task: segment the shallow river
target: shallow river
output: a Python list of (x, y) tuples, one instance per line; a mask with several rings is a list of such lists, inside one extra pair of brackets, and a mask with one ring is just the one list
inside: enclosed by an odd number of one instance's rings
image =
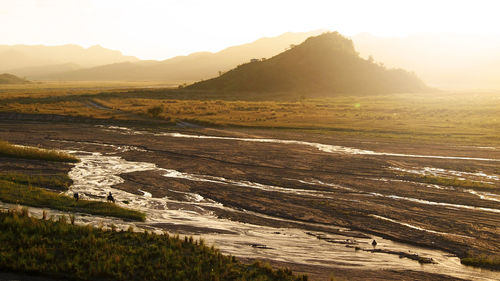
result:
[[(124, 182), (119, 174), (138, 171), (157, 171), (166, 177), (180, 178), (192, 181), (210, 182), (287, 193), (292, 192), (298, 195), (327, 197), (331, 196), (330, 192), (280, 187), (245, 181), (237, 181), (215, 176), (183, 173), (175, 170), (159, 168), (154, 163), (136, 162), (128, 161), (116, 155), (93, 152), (69, 151), (82, 159), (68, 174), (75, 181), (68, 194), (78, 192), (89, 198), (105, 198), (106, 194), (111, 191), (115, 197), (120, 199), (120, 205), (141, 210), (147, 214), (147, 221), (143, 223), (134, 223), (135, 228), (140, 228), (162, 230), (153, 226), (159, 223), (175, 224), (198, 228), (210, 228), (212, 233), (201, 234), (201, 237), (210, 244), (214, 244), (225, 253), (242, 257), (272, 259), (286, 262), (370, 269), (383, 269), (418, 270), (446, 274), (473, 280), (498, 280), (499, 274), (491, 271), (462, 266), (458, 258), (441, 251), (422, 248), (396, 242), (370, 235), (371, 238), (358, 238), (349, 236), (349, 230), (336, 226), (320, 225), (330, 228), (336, 232), (345, 231), (346, 235), (338, 235), (315, 232), (313, 236), (304, 229), (292, 228), (277, 228), (255, 225), (218, 218), (205, 207), (218, 208), (233, 212), (243, 212), (268, 219), (291, 221), (239, 209), (235, 210), (209, 199), (204, 198), (198, 194), (183, 192), (184, 200), (174, 200), (167, 197), (155, 198), (149, 193), (143, 191), (143, 195), (137, 195), (113, 188), (112, 186)], [(437, 264), (420, 264), (416, 261), (390, 254), (369, 252), (361, 250), (354, 250), (353, 245), (366, 250), (372, 249), (371, 240), (376, 239), (378, 249), (415, 253), (423, 257), (432, 258)], [(122, 228), (127, 228), (130, 223), (108, 218), (97, 218), (96, 220), (108, 225), (112, 223)], [(333, 183), (316, 182), (338, 188), (347, 188)], [(327, 236), (333, 243), (318, 239), (317, 236)], [(82, 216), (81, 223), (88, 223), (91, 219), (87, 216)], [(473, 206), (456, 205), (460, 208), (476, 208)], [(442, 204), (438, 202), (418, 202), (424, 204)], [(391, 196), (373, 193), (368, 196)], [(498, 212), (497, 208), (483, 211)], [(123, 147), (117, 147), (116, 151), (123, 151)], [(401, 198), (405, 200), (417, 200), (412, 198)], [(388, 219), (381, 217), (374, 217), (374, 219)], [(454, 234), (440, 233), (445, 236)], [(128, 200), (128, 204), (121, 203)], [(411, 228), (417, 227), (406, 225)]]

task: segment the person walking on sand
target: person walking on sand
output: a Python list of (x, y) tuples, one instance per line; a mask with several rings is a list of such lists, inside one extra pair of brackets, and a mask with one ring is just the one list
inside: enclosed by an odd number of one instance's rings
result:
[(79, 196), (78, 192), (75, 192), (74, 194), (74, 198), (77, 202), (79, 200)]
[(111, 192), (110, 191), (107, 197), (107, 201), (111, 201), (111, 202), (115, 203), (115, 200)]

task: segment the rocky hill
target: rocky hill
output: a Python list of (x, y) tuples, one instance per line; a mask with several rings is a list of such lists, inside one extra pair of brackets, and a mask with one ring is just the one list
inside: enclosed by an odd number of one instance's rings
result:
[(401, 69), (387, 69), (383, 65), (361, 58), (354, 48), (353, 42), (337, 32), (328, 32), (305, 40), (302, 44), (292, 47), (286, 51), (266, 60), (257, 60), (241, 65), (219, 77), (193, 84), (187, 87), (193, 89), (235, 91), (249, 91), (270, 92), (285, 91), (339, 93), (369, 94), (374, 93), (414, 92), (425, 90), (426, 86), (416, 75)]

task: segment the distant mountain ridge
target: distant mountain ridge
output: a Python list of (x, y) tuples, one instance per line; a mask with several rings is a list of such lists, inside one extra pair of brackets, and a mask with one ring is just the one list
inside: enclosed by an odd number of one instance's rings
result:
[(170, 81), (195, 81), (212, 77), (220, 72), (224, 72), (229, 70), (244, 62), (250, 61), (250, 59), (274, 56), (287, 48), (292, 44), (298, 44), (308, 37), (322, 33), (325, 30), (318, 30), (309, 32), (288, 32), (276, 37), (262, 38), (250, 43), (227, 48), (217, 53), (205, 52), (199, 52), (191, 54), (187, 56), (180, 56), (161, 61), (131, 61), (114, 63), (87, 68), (68, 71), (46, 75), (38, 78), (42, 79), (57, 80), (147, 80)]
[(337, 32), (328, 32), (318, 36), (310, 37), (301, 44), (294, 47), (269, 59), (246, 63), (218, 77), (187, 86), (191, 89), (234, 91), (257, 91), (264, 92), (291, 91), (360, 94), (381, 93), (410, 92), (420, 91), (427, 88), (423, 82), (414, 74), (401, 69), (387, 69), (381, 65), (361, 58), (354, 48), (353, 42)]
[(63, 72), (76, 69), (114, 63), (130, 61), (134, 62), (139, 60), (131, 56), (124, 56), (121, 52), (104, 48), (100, 46), (93, 46), (88, 48), (84, 48), (77, 45), (47, 46), (39, 45), (32, 46), (21, 45), (0, 45), (0, 72), (7, 72), (22, 76), (37, 77), (51, 74), (55, 72)]
[[(151, 60), (139, 60), (134, 57), (124, 56), (119, 52), (95, 46), (86, 49), (76, 45), (50, 46), (0, 45), (0, 73), (9, 73), (32, 80), (97, 80), (166, 81), (176, 83), (189, 83), (214, 77), (252, 59), (268, 58), (276, 55), (292, 44), (299, 44), (309, 37), (321, 34), (325, 30), (317, 30), (309, 32), (285, 33), (279, 36), (259, 39), (251, 43), (230, 47), (216, 53), (200, 52), (161, 61)], [(383, 62), (387, 67), (400, 67), (414, 72), (430, 86), (447, 89), (500, 89), (500, 38), (489, 36), (481, 36), (425, 33), (409, 35), (404, 37), (381, 37), (363, 33), (351, 36), (358, 52), (364, 58), (373, 57), (375, 61)]]
[(38, 79), (41, 77), (45, 77), (48, 75), (52, 75), (65, 72), (70, 71), (81, 69), (81, 66), (74, 63), (65, 63), (61, 64), (37, 66), (20, 68), (8, 70), (8, 72), (13, 73), (19, 76), (25, 77), (29, 77), (31, 79)]

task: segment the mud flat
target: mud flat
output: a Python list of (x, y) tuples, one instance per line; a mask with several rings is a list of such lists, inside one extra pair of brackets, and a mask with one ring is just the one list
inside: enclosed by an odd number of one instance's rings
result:
[[(13, 142), (67, 150), (83, 159), (68, 172), (74, 183), (69, 193), (76, 191), (91, 199), (102, 200), (110, 190), (121, 205), (142, 210), (147, 214), (147, 222), (134, 224), (136, 228), (176, 232), (201, 237), (224, 251), (246, 259), (263, 259), (277, 265), (288, 265), (297, 270), (309, 273), (318, 280), (327, 279), (331, 275), (342, 277), (402, 280), (453, 280), (457, 278), (476, 280), (499, 280), (500, 273), (461, 265), (459, 258), (471, 253), (491, 255), (500, 252), (500, 217), (499, 188), (468, 188), (435, 185), (401, 179), (401, 169), (423, 172), (432, 172), (441, 177), (458, 177), (487, 182), (496, 187), (500, 186), (498, 166), (500, 151), (469, 147), (411, 144), (372, 139), (352, 140), (346, 138), (261, 131), (225, 131), (209, 129), (187, 129), (181, 132), (179, 128), (149, 130), (119, 126), (57, 123), (2, 121), (0, 125), (0, 138)], [(96, 218), (94, 220), (126, 227), (130, 223), (108, 218)], [(372, 240), (378, 241), (375, 249), (371, 244)], [(89, 223), (93, 218), (87, 218), (81, 223)]]

